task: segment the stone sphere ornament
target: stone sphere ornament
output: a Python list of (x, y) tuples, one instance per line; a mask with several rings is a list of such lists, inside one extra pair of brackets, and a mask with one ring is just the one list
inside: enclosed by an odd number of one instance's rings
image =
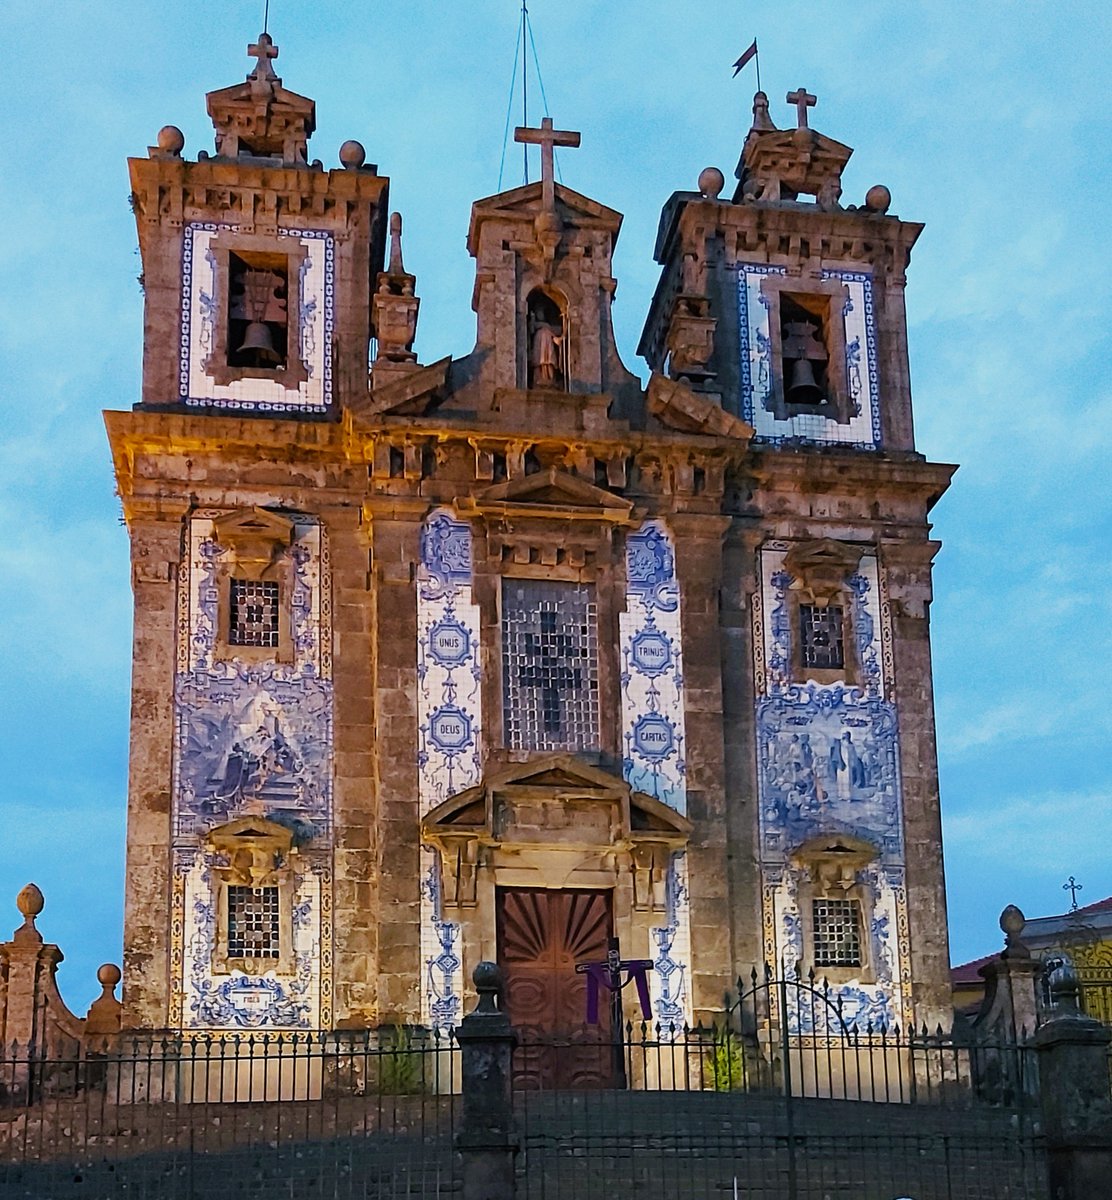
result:
[(892, 202), (891, 192), (886, 186), (877, 184), (871, 187), (866, 194), (865, 207), (871, 212), (882, 214), (887, 212)]
[(97, 980), (104, 988), (114, 989), (120, 981), (122, 977), (122, 973), (120, 969), (116, 964), (110, 963), (106, 963), (101, 965), (97, 972)]
[(700, 193), (704, 198), (717, 199), (725, 186), (725, 179), (722, 171), (715, 167), (709, 166), (702, 170), (698, 178), (698, 185)]
[(350, 170), (356, 170), (362, 167), (366, 160), (366, 152), (364, 146), (357, 140), (349, 139), (342, 144), (339, 151), (339, 159), (344, 168)]
[(160, 151), (166, 154), (176, 157), (180, 156), (185, 144), (185, 138), (183, 132), (177, 127), (173, 125), (167, 125), (160, 130), (157, 136), (157, 144)]
[(16, 903), (19, 913), (26, 918), (35, 918), (42, 912), (45, 902), (43, 894), (36, 884), (30, 882), (17, 894)]

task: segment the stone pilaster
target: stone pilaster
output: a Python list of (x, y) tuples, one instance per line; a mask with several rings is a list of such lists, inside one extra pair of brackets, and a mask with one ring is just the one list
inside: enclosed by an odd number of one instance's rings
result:
[(917, 1023), (950, 1025), (952, 1013), (946, 902), (941, 849), (941, 825), (929, 631), (930, 578), (931, 562), (940, 544), (928, 541), (910, 543), (886, 541), (881, 544), (881, 560), (891, 618), (895, 696), (899, 716), (902, 788), (907, 868), (907, 901), (911, 947), (912, 998)]
[(328, 533), (332, 578), (334, 716), (333, 813), (333, 951), (336, 1024), (359, 1027), (377, 1024), (377, 850), (374, 812), (375, 776), (374, 766), (375, 718), (370, 604), (369, 533), (357, 508), (347, 507), (323, 511)]
[(688, 883), (690, 895), (692, 958), (691, 998), (696, 1019), (721, 1010), (724, 994), (732, 985), (730, 966), (730, 927), (733, 920), (727, 865), (726, 781), (723, 736), (723, 685), (718, 603), (723, 576), (723, 534), (729, 521), (720, 516), (676, 515), (669, 519), (675, 539), (677, 577), (680, 583), (684, 665), (688, 815), (694, 826), (688, 849)]
[(425, 505), (401, 502), (395, 510), (371, 509), (371, 541), (373, 550), (372, 597), (375, 792), (373, 806), (376, 829), (378, 955), (377, 959), (378, 1013), (381, 1022), (417, 1021), (420, 1011), (420, 895), (418, 745), (417, 739), (416, 572), (420, 554), (420, 531)]
[(131, 538), (134, 611), (125, 908), (123, 1022), (124, 1029), (158, 1029), (167, 1026), (169, 996), (175, 982), (170, 979), (171, 898), (171, 804), (174, 737), (174, 696), (177, 575), (181, 560), (182, 522), (188, 506), (183, 503), (143, 504), (133, 501), (127, 506)]

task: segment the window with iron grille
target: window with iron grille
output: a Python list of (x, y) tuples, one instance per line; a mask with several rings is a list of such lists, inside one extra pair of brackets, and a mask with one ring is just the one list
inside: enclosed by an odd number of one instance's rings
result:
[(230, 583), (230, 597), (229, 644), (248, 647), (279, 648), (279, 614), (280, 592), (278, 582), (232, 579)]
[(799, 608), (801, 633), (801, 659), (803, 668), (832, 669), (837, 670), (845, 667), (844, 638), (844, 612), (842, 606), (830, 604), (823, 606), (801, 604)]
[(508, 579), (503, 580), (502, 648), (505, 744), (512, 749), (539, 750), (592, 750), (599, 746), (599, 722), (597, 612), (594, 587), (574, 582)]
[(280, 952), (279, 887), (229, 886), (227, 891), (228, 907), (228, 956), (235, 958), (279, 958)]
[(814, 966), (858, 967), (862, 965), (860, 904), (857, 899), (814, 899), (813, 905)]

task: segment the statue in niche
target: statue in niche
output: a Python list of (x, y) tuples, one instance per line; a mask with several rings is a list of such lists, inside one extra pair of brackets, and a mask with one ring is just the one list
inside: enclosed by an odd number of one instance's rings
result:
[(566, 355), (567, 351), (565, 308), (550, 295), (540, 289), (535, 289), (529, 296), (527, 304), (527, 327), (529, 343), (528, 388), (567, 389)]

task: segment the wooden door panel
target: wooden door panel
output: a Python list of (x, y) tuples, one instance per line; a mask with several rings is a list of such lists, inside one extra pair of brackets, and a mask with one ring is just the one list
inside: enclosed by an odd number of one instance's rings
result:
[(596, 1088), (610, 1086), (612, 1070), (608, 1009), (605, 995), (600, 1000), (600, 1026), (585, 1029), (587, 990), (586, 977), (575, 973), (577, 963), (605, 960), (611, 928), (611, 893), (607, 891), (569, 891), (534, 889), (498, 889), (498, 958), (504, 974), (505, 1001), (508, 1014), (525, 1039), (515, 1055), (515, 1076), (517, 1087), (544, 1088)]

